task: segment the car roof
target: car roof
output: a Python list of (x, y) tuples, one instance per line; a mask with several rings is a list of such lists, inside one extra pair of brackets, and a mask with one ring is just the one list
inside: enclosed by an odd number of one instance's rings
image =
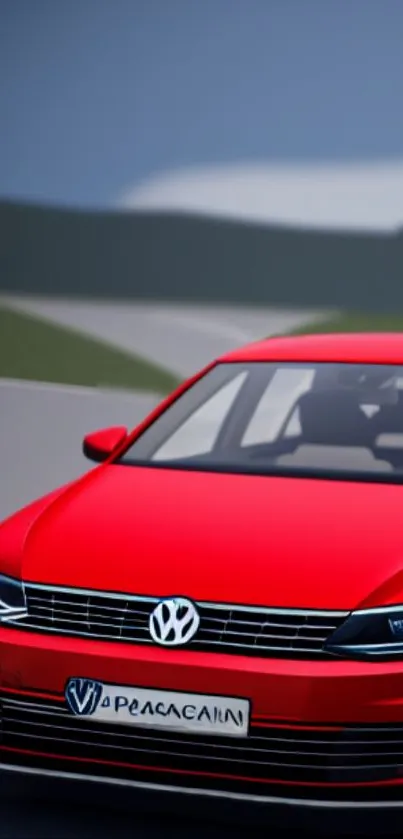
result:
[(219, 359), (220, 362), (273, 361), (298, 362), (325, 362), (391, 364), (403, 364), (403, 333), (330, 333), (326, 334), (299, 335), (295, 336), (278, 336), (249, 344), (226, 354)]

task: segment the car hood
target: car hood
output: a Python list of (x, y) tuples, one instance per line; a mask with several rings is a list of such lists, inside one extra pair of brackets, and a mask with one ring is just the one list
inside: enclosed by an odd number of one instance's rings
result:
[(403, 549), (402, 516), (403, 486), (333, 480), (218, 474), (116, 465), (99, 467), (55, 497), (39, 513), (27, 533), (22, 554), (21, 574), (26, 581), (157, 596), (184, 595), (198, 600), (262, 605), (287, 608), (348, 609), (403, 601)]

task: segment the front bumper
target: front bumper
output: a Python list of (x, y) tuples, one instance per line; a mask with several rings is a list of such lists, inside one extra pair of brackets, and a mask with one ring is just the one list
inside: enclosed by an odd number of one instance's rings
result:
[(1, 793), (6, 796), (8, 807), (12, 807), (13, 798), (17, 803), (26, 798), (27, 792), (38, 801), (58, 803), (65, 802), (71, 807), (76, 801), (87, 806), (93, 806), (100, 816), (100, 806), (129, 809), (136, 820), (142, 810), (146, 812), (179, 816), (182, 820), (188, 817), (193, 820), (211, 822), (221, 821), (239, 826), (245, 824), (249, 830), (254, 826), (271, 826), (310, 832), (317, 831), (322, 835), (360, 835), (369, 836), (402, 835), (403, 805), (401, 801), (378, 801), (374, 802), (318, 800), (314, 798), (299, 799), (286, 795), (278, 796), (270, 795), (234, 794), (214, 789), (189, 788), (160, 784), (124, 781), (113, 777), (98, 777), (91, 774), (59, 770), (39, 769), (29, 766), (0, 763)]
[[(100, 641), (61, 637), (2, 628), (0, 632), (0, 707), (3, 713), (3, 729), (0, 744), (0, 768), (12, 776), (26, 773), (37, 776), (150, 791), (170, 795), (269, 807), (279, 812), (285, 808), (323, 817), (324, 812), (363, 813), (388, 812), (403, 817), (403, 666), (397, 663), (377, 664), (362, 662), (257, 659), (117, 644)], [(81, 676), (115, 684), (251, 698), (252, 702), (251, 736), (242, 744), (243, 751), (236, 753), (232, 744), (186, 736), (143, 736), (141, 743), (137, 732), (125, 727), (97, 725), (69, 715), (64, 699), (65, 684), (71, 676)]]

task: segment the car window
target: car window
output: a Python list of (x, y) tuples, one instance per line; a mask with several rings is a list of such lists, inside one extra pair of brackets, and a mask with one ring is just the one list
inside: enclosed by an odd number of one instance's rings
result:
[(265, 389), (246, 428), (241, 441), (241, 445), (246, 446), (260, 443), (274, 441), (287, 417), (289, 417), (285, 431), (288, 435), (299, 434), (300, 428), (298, 409), (292, 410), (301, 394), (310, 389), (314, 375), (314, 371), (291, 367), (277, 370)]
[(239, 391), (247, 376), (247, 371), (240, 373), (218, 390), (183, 422), (177, 429), (152, 455), (152, 460), (166, 460), (193, 456), (210, 452), (213, 448), (218, 435)]
[(341, 471), (352, 479), (366, 475), (403, 476), (403, 371), (401, 366), (328, 363), (319, 364), (256, 362), (248, 363), (218, 364), (191, 386), (142, 432), (120, 459), (121, 463), (182, 468), (265, 474), (311, 474), (321, 476)]

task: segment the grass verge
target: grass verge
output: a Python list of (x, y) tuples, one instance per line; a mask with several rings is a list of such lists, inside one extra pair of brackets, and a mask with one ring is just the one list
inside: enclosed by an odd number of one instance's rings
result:
[(290, 334), (295, 335), (325, 333), (373, 332), (403, 332), (403, 315), (376, 314), (358, 313), (341, 313), (315, 323), (293, 330)]
[(178, 380), (169, 372), (140, 357), (129, 354), (73, 330), (50, 323), (39, 318), (12, 310), (5, 307), (0, 307), (0, 377), (24, 379), (87, 386), (100, 386), (149, 391), (164, 395), (177, 386)]

